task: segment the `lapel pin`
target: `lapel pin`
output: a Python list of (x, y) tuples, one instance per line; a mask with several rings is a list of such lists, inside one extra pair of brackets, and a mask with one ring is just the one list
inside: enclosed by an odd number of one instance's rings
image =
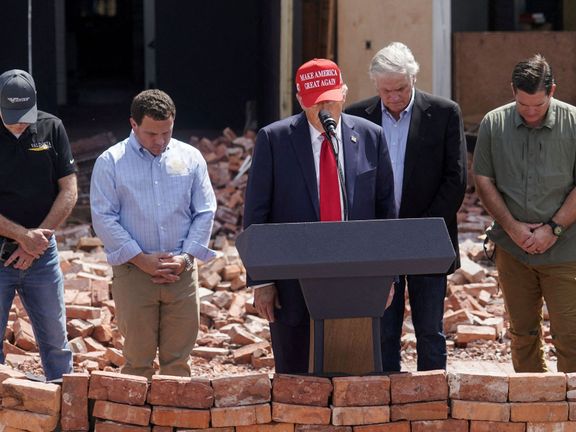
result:
[(356, 136), (351, 136), (351, 140), (354, 144), (355, 142), (356, 144), (357, 140)]

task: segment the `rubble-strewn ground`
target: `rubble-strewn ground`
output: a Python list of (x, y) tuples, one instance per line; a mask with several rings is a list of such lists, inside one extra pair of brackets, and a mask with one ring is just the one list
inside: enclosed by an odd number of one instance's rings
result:
[[(220, 255), (214, 260), (199, 267), (201, 324), (197, 345), (191, 357), (193, 374), (212, 377), (254, 371), (273, 372), (273, 364), (268, 323), (256, 315), (252, 304), (253, 294), (245, 285), (246, 279), (245, 271), (234, 245), (234, 239), (240, 228), (244, 190), (253, 142), (253, 134), (238, 138), (229, 129), (214, 141), (191, 139), (191, 143), (200, 149), (208, 162), (211, 177), (219, 203), (213, 234), (212, 246)], [(462, 267), (450, 277), (445, 307), (445, 330), (448, 338), (449, 366), (463, 364), (470, 368), (486, 369), (488, 363), (511, 371), (510, 342), (506, 334), (507, 322), (501, 293), (498, 288), (497, 272), (485, 255), (482, 244), (484, 229), (491, 221), (480, 205), (476, 194), (470, 189), (458, 216), (460, 226)], [(76, 370), (117, 370), (124, 363), (121, 352), (123, 340), (115, 324), (114, 307), (109, 291), (112, 274), (99, 240), (93, 237), (88, 223), (69, 224), (58, 232), (61, 255), (61, 266), (65, 276), (65, 299), (67, 306), (68, 331)], [(31, 325), (17, 297), (11, 312), (4, 342), (4, 351), (7, 363), (22, 370), (42, 374)], [(81, 205), (87, 205), (89, 179), (96, 152), (115, 140), (104, 134), (72, 145), (80, 165)], [(414, 370), (416, 357), (415, 339), (408, 305), (404, 327), (402, 356), (405, 369)], [(544, 329), (548, 359), (554, 364), (555, 356), (550, 344), (549, 326), (546, 320)]]

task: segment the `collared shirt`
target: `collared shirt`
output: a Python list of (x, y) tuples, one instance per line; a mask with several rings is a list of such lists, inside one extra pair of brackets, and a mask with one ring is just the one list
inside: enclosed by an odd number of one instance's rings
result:
[(172, 138), (163, 154), (155, 156), (141, 146), (132, 132), (128, 138), (105, 151), (97, 160), (92, 174), (90, 195), (93, 227), (104, 244), (109, 263), (115, 265), (124, 264), (140, 253), (168, 252), (175, 254), (187, 253), (205, 261), (214, 257), (215, 253), (207, 247), (211, 232), (216, 206), (216, 200), (208, 175), (206, 163), (198, 150), (187, 144)]
[[(322, 144), (324, 140), (323, 132), (318, 131), (309, 121), (309, 128), (312, 146), (316, 175), (318, 195), (319, 197), (320, 185), (320, 157)], [(342, 146), (341, 117), (336, 128), (336, 141), (333, 137), (332, 141), (338, 150), (338, 158), (339, 168), (341, 166), (342, 178), (345, 182), (345, 173), (344, 156)], [(340, 189), (340, 196), (342, 213), (344, 208), (343, 203), (342, 189)], [(339, 185), (340, 183), (340, 176), (339, 178)]]
[[(544, 223), (550, 220), (562, 205), (575, 186), (576, 158), (576, 107), (551, 98), (550, 106), (541, 125), (535, 128), (529, 127), (525, 124), (515, 107), (515, 103), (511, 103), (492, 111), (485, 116), (480, 127), (474, 157), (474, 170), (476, 174), (488, 177), (494, 180), (495, 184), (512, 216), (519, 221), (529, 223)], [(489, 234), (491, 239), (518, 259), (532, 265), (576, 261), (576, 225), (569, 227), (549, 250), (542, 254), (531, 255), (525, 252), (512, 241), (499, 224), (495, 223)]]
[(411, 120), (412, 110), (414, 102), (415, 91), (413, 87), (410, 101), (406, 108), (401, 112), (398, 120), (395, 119), (381, 101), (382, 117), (382, 126), (388, 146), (393, 172), (396, 209), (400, 209), (402, 194), (404, 167), (407, 139)]
[(0, 120), (0, 214), (5, 217), (27, 228), (37, 228), (49, 213), (60, 190), (58, 180), (72, 174), (77, 171), (66, 132), (61, 120), (48, 113), (38, 111), (38, 118), (36, 123), (30, 125), (18, 138), (8, 131)]

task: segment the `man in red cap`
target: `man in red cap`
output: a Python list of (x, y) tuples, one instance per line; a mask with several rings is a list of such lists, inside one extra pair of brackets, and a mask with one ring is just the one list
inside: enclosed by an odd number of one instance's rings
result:
[[(296, 73), (297, 98), (304, 112), (270, 124), (258, 132), (246, 194), (244, 217), (244, 227), (254, 224), (377, 219), (392, 218), (396, 216), (392, 170), (385, 140), (381, 128), (366, 120), (342, 113), (347, 90), (338, 67), (334, 62), (324, 59), (314, 59), (302, 65)], [(257, 311), (269, 321), (277, 373), (308, 373), (310, 320), (298, 280), (259, 281), (249, 280), (249, 285), (255, 288), (254, 301)], [(323, 133), (324, 129), (319, 114), (321, 110), (333, 125), (335, 152)]]

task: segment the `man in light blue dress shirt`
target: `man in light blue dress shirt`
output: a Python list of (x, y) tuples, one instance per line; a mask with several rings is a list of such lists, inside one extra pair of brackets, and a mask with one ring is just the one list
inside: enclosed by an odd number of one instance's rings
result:
[(206, 261), (214, 257), (214, 252), (207, 247), (211, 232), (216, 204), (205, 161), (197, 149), (172, 137), (175, 114), (175, 107), (171, 97), (159, 90), (146, 90), (137, 95), (132, 102), (130, 123), (133, 130), (128, 138), (105, 151), (96, 161), (91, 180), (91, 205), (93, 228), (103, 243), (114, 274), (112, 289), (119, 329), (125, 338), (123, 353), (126, 361), (121, 372), (151, 378), (155, 371), (153, 364), (158, 349), (160, 375), (190, 376), (189, 357), (197, 337), (199, 320), (197, 268), (195, 258)]

